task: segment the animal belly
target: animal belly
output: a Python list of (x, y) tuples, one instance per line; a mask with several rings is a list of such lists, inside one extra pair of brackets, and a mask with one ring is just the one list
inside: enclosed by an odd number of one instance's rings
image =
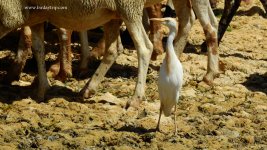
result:
[(104, 9), (100, 10), (95, 11), (93, 14), (87, 14), (83, 15), (77, 14), (72, 14), (68, 15), (64, 14), (60, 15), (57, 17), (51, 16), (48, 21), (57, 26), (67, 28), (65, 29), (70, 29), (78, 31), (92, 29), (100, 26), (108, 22), (112, 19), (116, 19), (117, 17), (116, 13), (112, 11)]
[(106, 23), (112, 19), (117, 19), (118, 15), (113, 11), (111, 11), (107, 9), (101, 9), (97, 10), (93, 13), (89, 13), (73, 12), (65, 10), (61, 10), (50, 12), (52, 11), (31, 11), (30, 14), (29, 18), (27, 20), (24, 25), (28, 25), (30, 26), (47, 21), (48, 21), (54, 25), (60, 27), (72, 30), (79, 31), (84, 30), (93, 29), (102, 25)]

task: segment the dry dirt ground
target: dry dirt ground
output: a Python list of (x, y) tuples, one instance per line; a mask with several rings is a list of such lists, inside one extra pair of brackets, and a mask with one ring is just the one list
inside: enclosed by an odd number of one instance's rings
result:
[[(100, 86), (99, 92), (93, 97), (84, 101), (78, 97), (78, 93), (88, 79), (72, 78), (63, 83), (50, 77), (52, 88), (47, 94), (46, 101), (40, 103), (31, 98), (35, 93), (35, 88), (29, 87), (36, 73), (36, 66), (29, 61), (19, 80), (11, 86), (0, 84), (0, 149), (126, 149), (258, 149), (267, 149), (267, 29), (267, 19), (263, 17), (263, 9), (259, 1), (255, 0), (251, 6), (242, 6), (227, 31), (220, 46), (220, 59), (225, 63), (226, 71), (215, 80), (215, 87), (210, 87), (201, 81), (206, 71), (207, 56), (203, 53), (196, 53), (204, 39), (203, 32), (197, 20), (189, 36), (189, 44), (182, 58), (182, 62), (184, 69), (184, 83), (180, 100), (178, 106), (177, 116), (178, 132), (177, 136), (173, 135), (174, 128), (173, 117), (162, 117), (161, 126), (161, 132), (154, 132), (159, 114), (159, 98), (157, 88), (158, 70), (164, 56), (159, 57), (158, 61), (152, 62), (148, 71), (146, 93), (147, 100), (142, 105), (139, 110), (129, 109), (127, 112), (124, 108), (126, 102), (131, 96), (134, 90), (137, 72), (137, 62), (136, 51), (126, 49), (119, 57)], [(9, 62), (5, 60), (12, 55), (10, 50), (0, 50), (1, 74), (5, 73), (4, 68), (8, 68)], [(77, 68), (78, 54), (74, 54), (74, 67)], [(224, 2), (220, 1), (218, 12), (222, 11)], [(96, 68), (97, 62), (90, 65), (92, 72)]]

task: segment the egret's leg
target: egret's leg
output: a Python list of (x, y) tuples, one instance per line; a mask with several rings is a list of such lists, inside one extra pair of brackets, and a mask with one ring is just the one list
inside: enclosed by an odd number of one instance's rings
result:
[(160, 110), (158, 122), (156, 129), (156, 131), (161, 131), (159, 129), (161, 116), (162, 112), (162, 103), (160, 106)]
[(16, 57), (13, 63), (12, 62), (12, 67), (9, 68), (8, 72), (4, 81), (6, 83), (10, 83), (15, 80), (19, 80), (21, 72), (23, 71), (25, 65), (28, 58), (32, 56), (32, 49), (31, 51), (32, 43), (32, 34), (31, 30), (29, 26), (26, 26), (21, 29), (20, 34), (19, 45)]
[(177, 104), (175, 104), (174, 118), (175, 131), (174, 135), (177, 135), (177, 129), (176, 116)]

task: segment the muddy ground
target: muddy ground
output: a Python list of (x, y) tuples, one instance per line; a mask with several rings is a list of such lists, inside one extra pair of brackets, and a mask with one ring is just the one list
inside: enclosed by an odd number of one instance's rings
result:
[[(204, 34), (197, 20), (194, 25), (189, 38), (189, 44), (182, 58), (182, 62), (184, 69), (184, 83), (178, 107), (177, 116), (178, 132), (177, 137), (173, 135), (174, 130), (173, 117), (162, 117), (161, 126), (161, 132), (154, 132), (159, 114), (159, 98), (157, 88), (158, 71), (164, 55), (155, 62), (151, 62), (147, 78), (146, 96), (147, 100), (142, 105), (139, 110), (129, 109), (127, 112), (124, 108), (126, 102), (131, 96), (134, 90), (137, 72), (137, 59), (135, 50), (125, 49), (111, 69), (102, 83), (97, 94), (91, 98), (84, 101), (77, 95), (88, 79), (77, 78), (77, 69), (74, 69), (74, 77), (63, 83), (50, 77), (52, 86), (47, 95), (45, 102), (36, 102), (33, 97), (36, 92), (30, 85), (36, 74), (36, 66), (33, 61), (28, 61), (19, 81), (13, 82), (12, 86), (0, 84), (0, 149), (126, 149), (263, 149), (267, 149), (267, 25), (267, 19), (263, 17), (263, 9), (259, 1), (255, 0), (251, 6), (242, 5), (226, 33), (220, 46), (220, 59), (225, 63), (226, 71), (215, 80), (215, 86), (211, 87), (201, 82), (206, 70), (207, 58), (205, 54), (194, 52), (200, 50), (200, 46), (204, 39)], [(14, 53), (7, 49), (2, 49), (0, 53), (1, 75), (3, 76), (9, 64)], [(73, 43), (74, 53), (74, 59), (73, 64), (74, 68), (78, 68), (79, 45)], [(89, 77), (93, 72), (99, 63), (92, 63)], [(218, 18), (223, 7), (223, 2), (219, 1)], [(52, 62), (53, 58), (48, 58), (48, 67)], [(49, 53), (51, 57), (55, 55)]]

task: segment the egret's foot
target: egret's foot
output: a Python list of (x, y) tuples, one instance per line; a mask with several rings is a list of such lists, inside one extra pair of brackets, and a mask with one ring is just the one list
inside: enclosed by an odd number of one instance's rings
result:
[(178, 132), (176, 127), (175, 129), (174, 134), (174, 136), (178, 136)]
[(155, 129), (155, 132), (160, 132), (160, 129), (158, 125)]

